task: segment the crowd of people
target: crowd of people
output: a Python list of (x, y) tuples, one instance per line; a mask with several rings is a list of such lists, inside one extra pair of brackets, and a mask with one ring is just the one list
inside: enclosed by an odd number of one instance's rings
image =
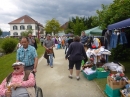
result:
[[(38, 60), (37, 56), (37, 44), (36, 40), (32, 35), (30, 32), (28, 35), (28, 37), (22, 37), (19, 42), (17, 46), (17, 52), (16, 61), (12, 66), (14, 70), (10, 75), (6, 77), (0, 85), (0, 97), (36, 97), (34, 96), (29, 96), (31, 95), (35, 95), (34, 91), (35, 81), (35, 74), (37, 71)], [(47, 34), (45, 38), (43, 37), (40, 38), (41, 46), (43, 46), (45, 49), (44, 58), (46, 58), (48, 67), (50, 65), (51, 68), (53, 68), (53, 57), (55, 57), (54, 51), (53, 48), (55, 47), (56, 50), (60, 49), (64, 49), (65, 51), (65, 59), (69, 61), (69, 68), (70, 74), (68, 77), (72, 79), (73, 77), (73, 69), (75, 64), (76, 72), (76, 79), (79, 80), (80, 78), (81, 61), (83, 60), (86, 62), (87, 60), (86, 49), (91, 48), (96, 48), (100, 47), (100, 41), (96, 38), (94, 38), (86, 36), (84, 30), (82, 33), (81, 31), (81, 36), (52, 36), (49, 34)], [(19, 96), (19, 95), (23, 95), (24, 96)], [(11, 87), (13, 88), (8, 88)]]

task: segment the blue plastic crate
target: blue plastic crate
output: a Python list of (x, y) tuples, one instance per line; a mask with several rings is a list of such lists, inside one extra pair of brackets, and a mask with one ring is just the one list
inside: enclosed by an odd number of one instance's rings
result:
[(92, 80), (96, 78), (97, 75), (96, 72), (92, 74), (88, 75), (83, 71), (83, 73), (84, 77), (88, 79), (88, 80)]
[(108, 97), (121, 97), (120, 89), (112, 89), (107, 83), (106, 86), (104, 93), (105, 92)]
[(111, 73), (109, 71), (103, 72), (97, 70), (96, 72), (97, 74), (97, 78), (107, 78), (107, 76)]

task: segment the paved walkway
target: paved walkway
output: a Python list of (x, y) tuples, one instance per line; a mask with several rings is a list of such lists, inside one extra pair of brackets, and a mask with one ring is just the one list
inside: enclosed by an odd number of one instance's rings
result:
[(54, 50), (55, 53), (54, 66), (53, 68), (50, 68), (50, 66), (47, 66), (46, 60), (43, 58), (39, 59), (39, 63), (38, 66), (36, 76), (37, 85), (41, 87), (42, 88), (44, 97), (104, 97), (100, 90), (99, 89), (94, 81), (89, 81), (85, 78), (84, 77), (81, 72), (80, 77), (81, 78), (78, 82), (76, 79), (75, 69), (74, 70), (74, 77), (73, 79), (69, 79), (68, 77), (69, 73), (68, 68), (68, 62), (65, 58), (64, 50), (62, 49), (58, 49), (60, 50)]

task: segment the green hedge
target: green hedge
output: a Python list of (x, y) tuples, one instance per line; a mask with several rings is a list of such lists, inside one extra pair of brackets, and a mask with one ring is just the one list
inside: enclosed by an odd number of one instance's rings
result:
[(128, 61), (126, 60), (130, 59), (130, 48), (126, 48), (128, 47), (125, 45), (118, 45), (117, 47), (112, 49), (111, 52), (111, 56), (109, 57), (111, 61)]
[(8, 52), (9, 53), (13, 52), (14, 51), (16, 46), (18, 42), (18, 40), (13, 38), (7, 38), (3, 39), (3, 40), (1, 44), (1, 47), (7, 55)]

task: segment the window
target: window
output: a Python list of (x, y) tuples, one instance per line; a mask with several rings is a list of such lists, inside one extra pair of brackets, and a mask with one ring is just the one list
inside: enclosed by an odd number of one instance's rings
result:
[(21, 25), (20, 28), (20, 30), (25, 30), (25, 26), (23, 25)]
[(17, 25), (13, 26), (13, 30), (18, 30), (17, 26), (15, 26)]
[(18, 33), (16, 32), (13, 33), (14, 36), (18, 36)]
[(29, 25), (27, 27), (28, 30), (32, 29), (32, 27), (33, 26)]
[(38, 30), (38, 26), (34, 27), (37, 29), (35, 30)]

